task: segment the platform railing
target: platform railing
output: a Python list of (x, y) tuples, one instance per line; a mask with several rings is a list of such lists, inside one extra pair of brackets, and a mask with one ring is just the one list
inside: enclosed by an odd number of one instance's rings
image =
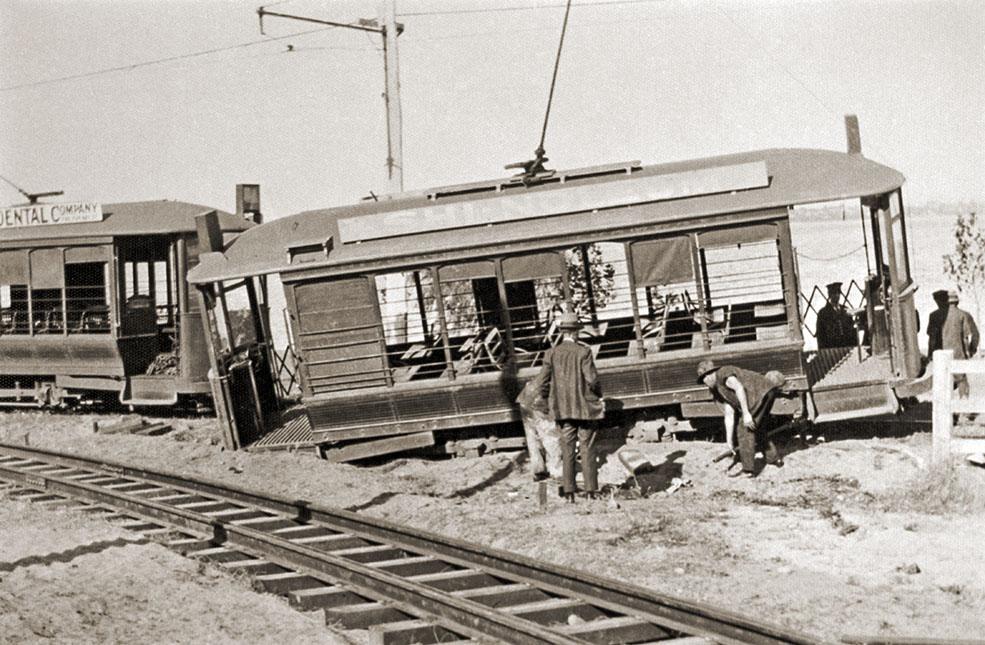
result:
[(955, 375), (985, 374), (985, 359), (954, 360), (952, 350), (936, 350), (933, 355), (933, 461), (938, 462), (946, 460), (953, 454), (985, 453), (985, 436), (971, 437), (959, 434), (954, 427), (954, 414), (985, 414), (985, 391), (970, 389), (967, 397), (961, 397), (955, 394)]
[(292, 345), (287, 345), (281, 351), (274, 347), (272, 353), (274, 372), (276, 376), (274, 381), (278, 396), (283, 399), (296, 395), (300, 393), (300, 383), (298, 379), (297, 359)]

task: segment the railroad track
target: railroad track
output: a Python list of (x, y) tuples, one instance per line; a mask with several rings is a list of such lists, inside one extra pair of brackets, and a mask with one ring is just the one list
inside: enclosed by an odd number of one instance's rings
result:
[(0, 443), (0, 478), (16, 488), (7, 494), (50, 504), (77, 503), (108, 510), (129, 528), (154, 536), (188, 556), (211, 560), (224, 568), (250, 573), (256, 589), (286, 595), (292, 605), (304, 610), (323, 609), (327, 622), (348, 629), (369, 629), (373, 642), (385, 644), (484, 641), (496, 640), (511, 643), (660, 643), (666, 645), (816, 643), (809, 637), (704, 605), (666, 596), (638, 587), (339, 509), (323, 508), (307, 502), (236, 490), (223, 485), (52, 452)]

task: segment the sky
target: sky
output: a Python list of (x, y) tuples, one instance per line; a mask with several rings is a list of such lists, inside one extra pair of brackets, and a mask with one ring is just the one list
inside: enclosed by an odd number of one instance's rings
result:
[[(233, 210), (235, 183), (259, 183), (267, 218), (342, 204), (387, 191), (383, 56), (378, 35), (267, 17), (261, 36), (254, 2), (207, 0), (3, 0), (0, 4), (0, 174), (30, 191), (65, 190), (63, 201), (110, 202), (169, 198)], [(573, 0), (545, 143), (550, 167), (569, 168), (633, 160), (654, 163), (773, 147), (845, 148), (843, 114), (857, 113), (861, 122), (863, 153), (904, 173), (906, 202), (985, 200), (985, 2), (767, 1)], [(398, 42), (406, 190), (508, 176), (503, 165), (530, 158), (538, 143), (564, 11), (563, 0), (396, 0), (398, 17), (405, 29)], [(346, 22), (377, 16), (377, 3), (316, 0), (269, 1), (269, 10)], [(0, 204), (22, 203), (23, 197), (3, 183)]]

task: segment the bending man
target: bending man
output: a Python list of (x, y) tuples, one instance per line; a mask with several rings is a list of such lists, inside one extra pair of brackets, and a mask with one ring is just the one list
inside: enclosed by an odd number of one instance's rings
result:
[(698, 382), (706, 385), (722, 409), (728, 447), (735, 450), (736, 418), (738, 416), (738, 449), (742, 464), (742, 474), (749, 477), (755, 476), (755, 454), (758, 447), (763, 446), (767, 464), (783, 465), (774, 443), (767, 437), (764, 423), (767, 419), (779, 387), (782, 383), (782, 376), (772, 380), (755, 372), (732, 366), (717, 367), (711, 360), (702, 360), (697, 367)]

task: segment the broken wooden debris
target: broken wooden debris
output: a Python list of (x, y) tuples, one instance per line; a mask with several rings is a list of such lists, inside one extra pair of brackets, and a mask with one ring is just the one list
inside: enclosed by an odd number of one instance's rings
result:
[(489, 453), (508, 450), (521, 450), (527, 445), (524, 437), (499, 437), (493, 436), (491, 437), (447, 441), (444, 447), (446, 453), (459, 457), (477, 457)]
[(694, 432), (695, 429), (688, 420), (678, 420), (675, 416), (652, 420), (640, 420), (630, 429), (627, 435), (627, 441), (631, 443), (653, 443), (662, 442), (665, 438), (676, 439), (676, 434)]
[(339, 446), (324, 447), (320, 454), (330, 462), (345, 462), (435, 445), (433, 432), (428, 431), (381, 439), (349, 443)]
[(158, 436), (169, 432), (173, 430), (172, 424), (168, 422), (158, 421), (151, 422), (141, 417), (132, 415), (126, 417), (115, 423), (105, 425), (93, 421), (93, 428), (96, 433), (103, 434), (130, 434), (146, 436)]

